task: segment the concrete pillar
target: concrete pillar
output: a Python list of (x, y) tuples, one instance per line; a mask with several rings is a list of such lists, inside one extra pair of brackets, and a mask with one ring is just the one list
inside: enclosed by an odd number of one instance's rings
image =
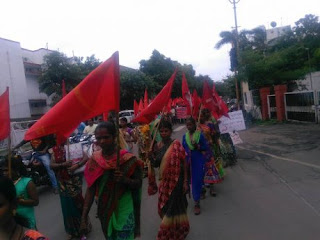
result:
[(268, 105), (267, 96), (270, 95), (270, 87), (263, 87), (265, 88), (260, 88), (259, 90), (260, 92), (261, 106), (262, 120), (267, 120), (269, 118), (268, 113)]
[(276, 103), (277, 115), (277, 119), (278, 121), (282, 121), (286, 120), (285, 113), (285, 108), (284, 95), (287, 91), (287, 85), (277, 85), (274, 87), (275, 93)]

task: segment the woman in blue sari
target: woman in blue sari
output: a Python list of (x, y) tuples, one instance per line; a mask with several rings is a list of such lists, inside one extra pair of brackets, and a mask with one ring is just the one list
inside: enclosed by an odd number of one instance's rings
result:
[(186, 124), (188, 131), (183, 137), (183, 146), (187, 154), (187, 162), (190, 169), (191, 179), (191, 184), (192, 194), (195, 204), (194, 211), (195, 215), (199, 215), (201, 213), (200, 206), (200, 198), (202, 190), (204, 175), (205, 153), (208, 149), (208, 145), (202, 133), (198, 130), (196, 130), (196, 122), (192, 117), (186, 120)]

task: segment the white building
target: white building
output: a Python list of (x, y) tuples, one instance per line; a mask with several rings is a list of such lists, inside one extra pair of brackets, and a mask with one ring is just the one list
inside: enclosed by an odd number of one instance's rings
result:
[(9, 87), (10, 103), (10, 118), (16, 120), (40, 118), (49, 108), (50, 100), (46, 94), (39, 92), (39, 86), (37, 78), (41, 75), (41, 65), (43, 62), (43, 57), (47, 54), (51, 53), (53, 51), (42, 48), (34, 51), (21, 48), (20, 43), (6, 39), (0, 38), (0, 95), (4, 92), (7, 86)]
[(269, 29), (266, 30), (266, 41), (267, 43), (282, 36), (291, 31), (291, 27), (289, 24), (288, 26), (278, 27), (276, 27)]

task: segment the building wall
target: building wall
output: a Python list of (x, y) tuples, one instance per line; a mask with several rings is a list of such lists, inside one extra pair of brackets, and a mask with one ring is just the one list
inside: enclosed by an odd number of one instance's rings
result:
[(291, 28), (289, 24), (288, 26), (278, 27), (277, 27), (270, 29), (266, 30), (266, 38), (267, 42), (268, 42), (274, 39), (278, 38), (282, 36), (289, 31), (291, 31)]
[(0, 38), (0, 93), (2, 94), (5, 90), (7, 86), (9, 87), (10, 103), (10, 117), (13, 119), (26, 118), (30, 118), (30, 110), (28, 100), (27, 85), (25, 76), (24, 72), (24, 68), (21, 51), (20, 43)]
[[(303, 80), (298, 80), (296, 81), (298, 85), (298, 91), (305, 91), (316, 90), (320, 91), (320, 71), (318, 72), (313, 72), (311, 73), (311, 77), (310, 79), (310, 74), (307, 74)], [(311, 85), (311, 78), (312, 80), (312, 88)]]
[[(49, 104), (51, 103), (51, 99), (45, 93), (40, 93), (39, 88), (38, 78), (41, 74), (40, 70), (45, 55), (52, 53), (52, 51), (47, 49), (40, 49), (33, 51), (21, 48), (20, 43), (6, 39), (0, 38), (0, 95), (4, 92), (7, 86), (9, 86), (10, 102), (10, 114), (11, 119), (24, 119), (37, 118), (39, 117), (49, 110)], [(33, 107), (37, 104), (30, 104), (38, 101), (43, 102), (44, 99), (46, 102), (47, 106), (43, 107)], [(28, 68), (40, 69), (37, 72), (27, 72)]]

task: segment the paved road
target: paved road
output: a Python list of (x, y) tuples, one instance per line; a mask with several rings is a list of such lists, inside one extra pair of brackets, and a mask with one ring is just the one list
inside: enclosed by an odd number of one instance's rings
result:
[[(225, 240), (249, 240), (253, 239), (266, 240), (274, 239), (307, 240), (319, 239), (320, 233), (320, 161), (320, 150), (319, 145), (320, 127), (316, 125), (304, 125), (289, 124), (285, 125), (257, 126), (241, 133), (244, 143), (238, 149), (239, 160), (236, 166), (226, 169), (227, 176), (223, 183), (217, 185), (218, 196), (214, 198), (208, 196), (202, 203), (202, 214), (198, 216), (193, 215), (192, 211), (193, 203), (189, 201), (190, 206), (188, 210), (191, 226), (191, 230), (187, 239), (192, 240), (220, 239)], [(43, 189), (40, 198), (40, 205), (36, 209), (37, 221), (39, 230), (47, 235), (52, 240), (61, 239), (65, 236), (60, 206), (59, 197)], [(160, 222), (157, 212), (157, 196), (148, 197), (146, 193), (146, 182), (144, 182), (142, 204), (142, 240), (150, 240), (155, 239)], [(97, 240), (103, 239), (99, 223), (95, 217), (95, 205), (91, 211), (91, 217), (94, 228), (88, 239)], [(178, 127), (174, 137), (180, 139), (185, 131), (184, 127)]]

